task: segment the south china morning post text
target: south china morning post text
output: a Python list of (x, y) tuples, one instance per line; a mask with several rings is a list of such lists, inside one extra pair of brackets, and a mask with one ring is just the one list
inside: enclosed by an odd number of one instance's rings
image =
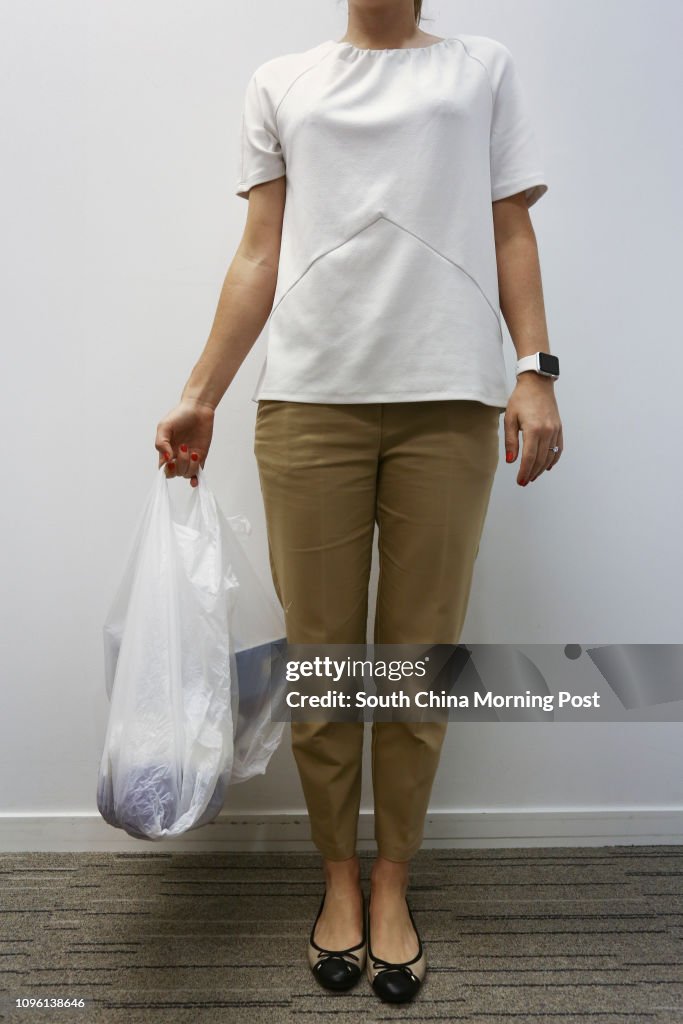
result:
[(275, 721), (307, 721), (393, 720), (416, 721), (498, 719), (498, 711), (532, 713), (536, 717), (551, 717), (566, 708), (588, 710), (600, 707), (600, 694), (569, 691), (539, 692), (535, 686), (508, 688), (502, 678), (495, 686), (485, 685), (473, 667), (468, 649), (462, 645), (432, 644), (287, 644), (282, 666), (284, 681), (281, 697), (272, 715)]

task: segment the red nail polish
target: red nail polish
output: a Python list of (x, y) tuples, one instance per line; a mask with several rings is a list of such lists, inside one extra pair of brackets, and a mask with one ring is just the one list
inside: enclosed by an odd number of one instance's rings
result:
[(184, 452), (187, 452), (188, 448), (186, 444), (181, 444), (180, 446), (180, 450)]
[(514, 455), (512, 452), (508, 451), (506, 453), (506, 462), (511, 463), (514, 459)]
[(529, 482), (527, 480), (523, 480), (521, 481), (520, 482), (520, 486), (527, 486), (525, 485)]
[(192, 453), (191, 458), (194, 461), (198, 461), (199, 456), (195, 453)]

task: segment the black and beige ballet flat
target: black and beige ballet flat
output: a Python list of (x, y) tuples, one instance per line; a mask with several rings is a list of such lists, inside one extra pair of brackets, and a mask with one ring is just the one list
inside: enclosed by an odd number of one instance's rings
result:
[(369, 916), (369, 899), (367, 933), (368, 942), (367, 955), (367, 974), (373, 990), (383, 1001), (395, 1003), (409, 1001), (414, 997), (421, 985), (426, 972), (427, 963), (421, 939), (406, 897), (409, 915), (418, 941), (418, 954), (411, 960), (399, 963), (393, 963), (374, 956), (371, 947)]
[(361, 942), (354, 946), (341, 950), (328, 950), (314, 942), (315, 929), (324, 905), (325, 895), (324, 892), (319, 909), (310, 934), (308, 949), (308, 960), (313, 973), (321, 985), (327, 989), (335, 991), (345, 991), (353, 987), (359, 980), (366, 962), (367, 944), (365, 897), (362, 893), (362, 909), (363, 929)]

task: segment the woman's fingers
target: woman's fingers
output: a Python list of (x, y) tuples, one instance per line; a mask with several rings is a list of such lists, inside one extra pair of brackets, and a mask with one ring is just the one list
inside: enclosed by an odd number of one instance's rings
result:
[[(542, 455), (543, 449), (548, 448), (544, 458), (540, 460), (543, 464), (536, 474), (537, 477), (542, 472), (551, 468), (557, 462), (562, 451), (562, 429), (561, 424), (553, 430), (547, 442), (539, 451), (539, 455)], [(559, 448), (557, 452), (553, 451), (555, 447)]]
[(546, 468), (551, 469), (558, 462), (562, 454), (563, 448), (564, 447), (562, 426), (561, 424), (554, 444), (560, 449), (555, 453), (549, 453), (552, 457), (549, 466)]
[(530, 479), (533, 481), (545, 470), (553, 454), (550, 450), (554, 444), (555, 430), (552, 426), (546, 426), (539, 429), (537, 437), (537, 446), (536, 457)]
[(556, 453), (550, 450), (558, 443), (557, 439), (558, 433), (552, 425), (544, 426), (528, 426), (523, 432), (523, 456), (520, 471), (520, 481), (533, 481), (554, 462)]
[(518, 477), (518, 481), (523, 487), (533, 478), (538, 452), (539, 439), (537, 431), (531, 427), (524, 426), (522, 429), (522, 455)]
[(158, 468), (161, 468), (162, 464), (170, 462), (173, 458), (173, 449), (171, 432), (165, 421), (161, 421), (157, 427), (155, 442), (155, 447), (159, 454)]
[(189, 467), (189, 449), (187, 443), (183, 442), (179, 444), (176, 456), (176, 475), (180, 477), (187, 477), (192, 474), (188, 473)]
[(176, 459), (177, 467), (177, 475), (190, 479), (194, 487), (198, 483), (197, 473), (197, 468), (203, 465), (199, 451), (183, 443), (179, 447), (179, 453)]
[(549, 442), (548, 450), (542, 472), (543, 471), (550, 469), (556, 459), (556, 455), (559, 455), (559, 450), (556, 454), (553, 449), (559, 445), (558, 436), (559, 438), (559, 430), (554, 433)]
[(199, 455), (196, 451), (191, 451), (190, 458), (191, 471), (193, 474), (190, 481), (192, 487), (198, 486), (197, 467), (201, 464)]

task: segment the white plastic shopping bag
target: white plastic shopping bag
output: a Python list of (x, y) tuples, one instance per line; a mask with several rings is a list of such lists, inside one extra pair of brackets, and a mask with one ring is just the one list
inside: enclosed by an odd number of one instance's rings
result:
[[(271, 721), (271, 705), (282, 694), (281, 651), (286, 638), (283, 611), (262, 586), (236, 534), (252, 530), (245, 516), (224, 517), (207, 483), (204, 469), (198, 467), (198, 486), (192, 489), (186, 479), (167, 479), (162, 465), (138, 523), (122, 578), (104, 625), (105, 685), (110, 707), (97, 788), (97, 806), (104, 820), (138, 838), (155, 839), (177, 835), (212, 821), (219, 814), (229, 785), (264, 772), (282, 737), (284, 723)], [(183, 512), (172, 499), (168, 489), (182, 487), (192, 492)]]

